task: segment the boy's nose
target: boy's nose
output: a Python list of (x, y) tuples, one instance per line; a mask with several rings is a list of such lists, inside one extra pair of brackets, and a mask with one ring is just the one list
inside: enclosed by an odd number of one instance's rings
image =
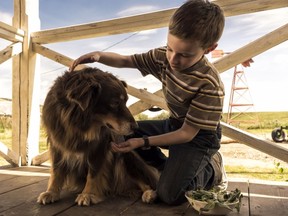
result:
[(171, 54), (170, 59), (170, 64), (177, 64), (179, 62), (179, 58), (177, 54)]

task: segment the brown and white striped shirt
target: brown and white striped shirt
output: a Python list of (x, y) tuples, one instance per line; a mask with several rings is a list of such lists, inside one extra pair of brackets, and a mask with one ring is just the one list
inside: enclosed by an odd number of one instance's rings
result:
[(139, 54), (135, 54), (132, 58), (136, 66), (144, 76), (151, 74), (161, 81), (164, 95), (172, 118), (175, 118), (182, 122), (186, 121), (186, 124), (202, 129), (215, 130), (220, 120), (223, 108), (224, 92), (224, 87), (216, 68), (209, 62), (204, 55), (201, 60), (191, 67), (180, 72), (172, 71), (166, 57), (166, 47), (162, 47), (151, 50), (146, 53)]

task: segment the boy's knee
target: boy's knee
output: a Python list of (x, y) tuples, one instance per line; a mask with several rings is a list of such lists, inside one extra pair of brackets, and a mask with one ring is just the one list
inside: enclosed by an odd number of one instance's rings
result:
[(185, 202), (186, 200), (185, 196), (185, 192), (181, 190), (177, 191), (175, 191), (175, 188), (167, 187), (166, 188), (162, 186), (158, 186), (157, 190), (157, 194), (160, 200), (165, 203), (169, 205), (179, 205)]

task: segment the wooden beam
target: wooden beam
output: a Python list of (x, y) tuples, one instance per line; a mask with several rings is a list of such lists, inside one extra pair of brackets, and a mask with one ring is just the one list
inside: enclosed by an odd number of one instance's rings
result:
[(259, 54), (287, 40), (288, 40), (288, 24), (285, 25), (273, 31), (254, 41), (223, 57), (213, 63), (220, 73), (225, 71), (245, 61), (246, 60), (258, 55)]
[[(140, 100), (135, 103), (129, 106), (129, 109), (133, 116), (143, 112), (150, 108), (151, 108), (152, 105), (141, 100)], [(159, 90), (154, 93), (153, 94), (162, 98), (164, 98), (163, 93), (163, 91), (161, 90)], [(166, 104), (166, 103), (163, 102), (163, 100), (162, 99), (162, 104), (161, 105), (162, 109), (167, 110), (168, 112), (168, 108)]]
[(253, 148), (272, 156), (281, 160), (285, 162), (288, 162), (288, 149), (280, 146), (268, 141), (261, 139), (258, 137), (245, 131), (241, 130), (223, 122), (221, 122), (222, 130), (223, 134), (243, 144), (245, 144)]
[(65, 41), (84, 39), (88, 38), (119, 34), (123, 33), (134, 32), (151, 29), (163, 27), (167, 25), (169, 18), (173, 13), (175, 9), (169, 9), (169, 10), (145, 14), (128, 17), (120, 18), (104, 21), (97, 22), (74, 26), (61, 28), (50, 30), (35, 32), (31, 35), (33, 43), (39, 43), (43, 44), (50, 43)]
[(224, 11), (224, 13), (226, 17), (239, 15), (252, 13), (269, 10), (281, 8), (286, 7), (288, 7), (288, 1), (286, 0), (214, 0), (214, 2), (220, 6)]
[(36, 53), (32, 51), (30, 33), (40, 29), (39, 12), (39, 0), (14, 0), (14, 8), (13, 27), (21, 29), (25, 32), (23, 43), (23, 48), (22, 53), (13, 59), (12, 76), (12, 84), (13, 82), (12, 91), (12, 123), (13, 121), (12, 130), (12, 150), (18, 153), (21, 158), (21, 165), (30, 165), (32, 157), (38, 154), (39, 146), (40, 115), (40, 83), (39, 62)]
[(22, 44), (21, 42), (17, 42), (17, 43), (12, 44), (8, 46), (4, 49), (1, 51), (0, 52), (0, 64), (1, 64), (12, 57), (17, 55), (21, 53), (22, 51)]
[(36, 156), (32, 159), (32, 165), (36, 165), (34, 166), (40, 165), (45, 162), (49, 160), (50, 158), (50, 151), (48, 150), (46, 151), (45, 151), (40, 154)]
[[(21, 55), (15, 56), (12, 60), (12, 149), (19, 157), (19, 161), (21, 158), (21, 142), (26, 144), (27, 138), (27, 126), (28, 122), (27, 117), (28, 116), (27, 109), (28, 105), (22, 100), (23, 95), (23, 91), (22, 86), (27, 82), (22, 81), (21, 77), (28, 77), (28, 75), (21, 72), (21, 60), (23, 53), (23, 49)], [(23, 13), (22, 14), (21, 0), (14, 0), (14, 10), (13, 23), (13, 27), (23, 29), (21, 24)], [(20, 165), (23, 163), (20, 160), (19, 164)], [(24, 156), (25, 159), (25, 155)]]
[(24, 31), (18, 28), (16, 28), (5, 23), (0, 21), (0, 38), (2, 38), (8, 40), (12, 42), (23, 42), (24, 32)]
[[(73, 61), (74, 60), (66, 56), (52, 50), (48, 48), (35, 43), (33, 43), (32, 46), (33, 51), (45, 57), (68, 67), (72, 64)], [(84, 68), (88, 66), (83, 65), (78, 65), (76, 69), (77, 70), (83, 69)]]
[(0, 156), (4, 158), (7, 162), (14, 166), (18, 166), (19, 162), (18, 155), (13, 151), (7, 147), (4, 143), (0, 142)]
[(163, 97), (158, 96), (143, 89), (138, 89), (134, 87), (130, 86), (128, 86), (127, 93), (131, 95), (140, 99), (144, 102), (148, 104), (150, 104), (149, 108), (153, 105), (157, 106), (163, 109), (168, 110), (165, 100)]
[[(66, 27), (48, 30), (44, 30), (35, 32), (31, 34), (33, 42), (42, 44), (59, 42), (91, 38), (124, 33), (133, 32), (164, 27), (167, 27), (169, 19), (176, 9), (175, 7), (171, 9), (163, 10), (144, 14), (121, 18), (85, 24)], [(256, 0), (243, 3), (243, 2), (237, 0), (237, 4), (233, 2), (235, 1), (219, 0), (215, 3), (222, 5), (223, 11), (224, 9), (225, 16), (230, 16), (266, 10), (284, 7), (288, 6), (288, 0)]]

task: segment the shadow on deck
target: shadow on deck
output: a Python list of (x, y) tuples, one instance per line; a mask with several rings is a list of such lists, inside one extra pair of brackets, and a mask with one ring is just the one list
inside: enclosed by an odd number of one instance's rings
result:
[[(136, 200), (119, 197), (112, 197), (98, 204), (87, 207), (79, 207), (73, 202), (77, 195), (67, 192), (61, 194), (61, 200), (51, 205), (41, 205), (36, 202), (38, 195), (46, 189), (49, 176), (49, 167), (45, 166), (37, 167), (1, 168), (0, 170), (0, 216), (15, 215), (27, 216), (36, 215), (46, 216), (55, 215), (63, 215), (75, 216), (84, 215), (111, 216), (115, 215), (132, 216), (136, 215), (139, 216), (151, 216), (155, 215), (160, 216), (181, 215), (194, 216), (198, 215), (187, 202), (179, 206), (168, 206), (160, 203), (150, 205), (142, 203), (140, 199)], [(233, 189), (237, 188), (241, 190), (244, 196), (242, 200), (241, 213), (233, 212), (228, 215), (233, 216), (245, 216), (252, 215), (267, 216), (281, 216), (288, 215), (288, 183), (282, 182), (263, 182), (241, 179), (243, 180), (230, 180), (229, 185), (229, 189)]]

